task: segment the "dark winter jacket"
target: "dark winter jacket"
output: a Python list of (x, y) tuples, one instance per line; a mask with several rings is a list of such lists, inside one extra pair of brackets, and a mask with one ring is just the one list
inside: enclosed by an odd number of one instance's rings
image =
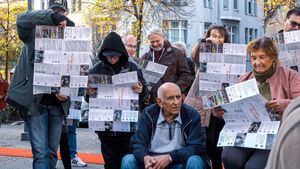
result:
[[(9, 104), (21, 110), (21, 111), (30, 115), (36, 114), (38, 111), (38, 106), (44, 94), (33, 95), (33, 77), (34, 59), (35, 37), (35, 25), (41, 25), (56, 26), (54, 22), (51, 17), (51, 14), (55, 12), (50, 9), (49, 10), (39, 11), (28, 11), (17, 16), (17, 22), (16, 22), (18, 34), (24, 45), (21, 51), (18, 63), (15, 69), (14, 75), (11, 81), (8, 92), (7, 101)], [(70, 100), (60, 103), (64, 111), (65, 115), (67, 115), (70, 104)]]
[[(133, 71), (137, 71), (138, 77), (139, 82), (141, 82), (143, 86), (143, 91), (139, 95), (139, 100), (141, 101), (145, 99), (148, 95), (148, 92), (146, 86), (146, 82), (142, 74), (141, 69), (139, 69), (137, 64), (132, 62), (133, 61), (128, 60), (128, 54), (120, 36), (116, 33), (115, 32), (111, 32), (110, 34), (106, 36), (100, 49), (100, 51), (98, 55), (100, 61), (90, 70), (89, 74), (96, 74), (111, 75), (115, 75), (120, 73), (124, 73)], [(114, 50), (122, 53), (124, 55), (120, 56), (120, 60), (117, 63), (113, 65), (108, 62), (105, 56), (103, 56), (103, 52), (108, 50)], [(97, 132), (106, 135), (110, 136), (108, 135), (114, 136), (121, 132)], [(86, 94), (85, 100), (88, 102), (89, 97)]]
[[(186, 147), (166, 153), (170, 154), (172, 159), (172, 163), (184, 163), (190, 156), (195, 155), (205, 156), (205, 130), (203, 126), (201, 126), (201, 122), (199, 113), (191, 107), (185, 104), (181, 105), (181, 110), (180, 114), (182, 122), (182, 131)], [(134, 156), (143, 164), (143, 157), (147, 155), (151, 155), (149, 152), (151, 140), (152, 140), (155, 132), (157, 121), (159, 116), (160, 108), (157, 104), (155, 104), (148, 107), (144, 110), (140, 119), (137, 132), (134, 135), (131, 140), (131, 147), (133, 151)]]
[(190, 70), (188, 65), (183, 54), (180, 50), (176, 48), (171, 46), (170, 42), (166, 40), (164, 43), (164, 47), (161, 56), (157, 59), (155, 59), (154, 53), (155, 53), (151, 48), (149, 52), (148, 52), (143, 55), (142, 59), (153, 61), (157, 63), (162, 64), (168, 66), (168, 67), (164, 75), (151, 90), (151, 102), (154, 103), (157, 96), (157, 91), (158, 87), (162, 85), (163, 83), (168, 82), (176, 83), (180, 88), (182, 92), (190, 85), (191, 78), (192, 79)]

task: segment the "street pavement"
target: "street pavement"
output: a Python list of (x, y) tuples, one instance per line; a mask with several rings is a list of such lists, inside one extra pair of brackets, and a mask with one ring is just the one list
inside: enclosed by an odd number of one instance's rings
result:
[[(28, 141), (21, 141), (21, 134), (24, 130), (24, 126), (23, 123), (18, 125), (1, 125), (0, 130), (0, 151), (7, 148), (12, 149), (17, 148), (29, 150), (31, 149), (30, 142)], [(77, 128), (77, 146), (78, 146), (77, 150), (80, 156), (81, 154), (90, 155), (95, 157), (101, 154), (100, 147), (100, 142), (96, 134), (92, 131), (88, 129), (82, 128)], [(9, 156), (4, 154), (0, 155), (0, 169), (32, 169), (32, 158), (21, 157), (13, 156)], [(88, 162), (88, 166), (83, 168), (90, 169), (100, 169), (104, 167), (101, 165), (97, 162), (93, 164)], [(58, 169), (63, 169), (62, 161), (58, 161)], [(72, 167), (75, 168), (80, 168), (78, 167)], [(100, 159), (99, 157), (99, 161), (101, 161)]]

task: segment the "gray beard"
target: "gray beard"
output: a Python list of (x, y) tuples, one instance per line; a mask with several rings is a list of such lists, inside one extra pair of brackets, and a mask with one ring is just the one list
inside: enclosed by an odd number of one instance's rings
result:
[(163, 43), (161, 48), (157, 49), (158, 48), (154, 49), (151, 45), (150, 47), (152, 50), (157, 51), (161, 51), (164, 47), (164, 43)]

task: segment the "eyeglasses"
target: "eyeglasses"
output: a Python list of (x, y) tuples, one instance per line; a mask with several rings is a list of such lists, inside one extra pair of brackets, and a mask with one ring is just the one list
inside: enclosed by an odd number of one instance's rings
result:
[(299, 26), (297, 27), (300, 28), (300, 23), (298, 23), (295, 21), (290, 21), (289, 19), (289, 25), (291, 25), (293, 27)]
[(136, 45), (126, 44), (127, 47), (132, 48), (137, 48), (137, 46)]
[(106, 59), (110, 60), (111, 59), (116, 59), (120, 57), (121, 56), (106, 56), (105, 55)]

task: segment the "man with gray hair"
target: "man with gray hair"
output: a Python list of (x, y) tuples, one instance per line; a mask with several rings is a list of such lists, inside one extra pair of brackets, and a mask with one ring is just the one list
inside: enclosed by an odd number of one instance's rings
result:
[(174, 83), (178, 85), (182, 92), (189, 86), (191, 79), (190, 71), (188, 65), (182, 52), (178, 49), (172, 46), (170, 42), (166, 39), (164, 34), (162, 30), (158, 28), (151, 28), (147, 36), (150, 47), (150, 50), (142, 56), (142, 59), (149, 60), (161, 64), (168, 66), (168, 68), (163, 76), (151, 90), (150, 100), (151, 104), (155, 102), (157, 95), (157, 90), (159, 86), (166, 82), (170, 82)]
[(131, 140), (131, 146), (133, 153), (125, 156), (122, 161), (122, 169), (130, 169), (143, 168), (147, 169), (154, 168), (173, 168), (171, 169), (180, 168), (197, 169), (205, 169), (205, 129), (200, 123), (200, 115), (196, 110), (189, 106), (182, 103), (181, 92), (179, 86), (173, 83), (164, 83), (158, 88), (157, 99), (156, 98), (157, 103), (146, 108), (142, 114), (139, 123), (137, 132), (134, 135)]
[(123, 44), (124, 44), (128, 54), (131, 57), (135, 57), (136, 52), (137, 48), (137, 38), (133, 35), (129, 34), (131, 35), (127, 35), (122, 38)]

